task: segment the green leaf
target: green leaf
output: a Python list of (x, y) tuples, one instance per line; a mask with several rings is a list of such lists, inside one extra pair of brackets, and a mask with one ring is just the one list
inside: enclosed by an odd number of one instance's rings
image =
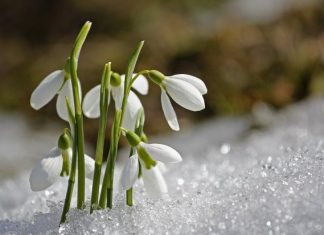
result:
[(138, 45), (136, 49), (131, 57), (131, 58), (128, 64), (126, 76), (125, 81), (125, 91), (127, 91), (127, 89), (130, 89), (129, 85), (131, 81), (132, 75), (134, 72), (135, 67), (140, 53), (144, 44), (144, 41), (141, 41)]
[(76, 39), (72, 52), (72, 58), (78, 60), (81, 49), (90, 30), (92, 23), (89, 21), (87, 21), (83, 26), (80, 31)]
[[(101, 80), (100, 97), (100, 109), (102, 113), (104, 113), (106, 108), (107, 104), (109, 104), (110, 94), (110, 88), (111, 70), (111, 64), (110, 62), (106, 64), (105, 63), (104, 67)], [(106, 101), (107, 98), (107, 103)]]

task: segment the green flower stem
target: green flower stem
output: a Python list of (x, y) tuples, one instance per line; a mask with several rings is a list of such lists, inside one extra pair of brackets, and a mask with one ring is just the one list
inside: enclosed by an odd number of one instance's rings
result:
[(103, 73), (101, 82), (100, 101), (100, 117), (99, 130), (98, 134), (96, 150), (95, 165), (93, 181), (90, 212), (92, 214), (93, 210), (98, 208), (98, 199), (100, 182), (102, 162), (103, 158), (103, 154), (105, 134), (107, 121), (107, 117), (109, 104), (110, 94), (109, 88), (110, 84), (110, 80), (112, 72), (111, 71), (111, 62), (105, 65)]
[[(133, 206), (133, 188), (129, 188), (131, 189), (126, 190), (126, 204), (129, 206)], [(134, 154), (135, 150), (134, 152), (134, 148), (131, 148), (129, 156), (130, 157)]]
[(77, 132), (75, 136), (77, 140), (76, 145), (77, 143), (78, 161), (78, 189), (77, 208), (80, 209), (84, 208), (85, 204), (85, 172), (84, 149), (84, 137), (83, 122), (83, 118), (80, 97), (81, 93), (79, 89), (77, 70), (79, 54), (83, 44), (87, 36), (91, 26), (91, 22), (86, 22), (78, 35), (71, 53), (70, 69), (71, 73), (71, 80), (72, 82), (75, 112), (76, 128)]
[(130, 86), (131, 87), (135, 81), (140, 75), (147, 74), (148, 72), (148, 70), (143, 70), (139, 72), (131, 79)]
[(70, 173), (68, 182), (68, 186), (65, 199), (63, 210), (61, 217), (60, 224), (64, 223), (66, 220), (66, 215), (68, 212), (70, 208), (73, 191), (75, 182), (76, 169), (77, 161), (77, 144), (76, 146), (77, 140), (77, 130), (75, 124), (75, 119), (73, 115), (73, 112), (70, 105), (68, 100), (66, 98), (66, 103), (69, 115), (70, 122), (72, 123), (74, 131), (73, 136), (74, 134), (73, 143), (73, 148), (72, 161)]
[(136, 49), (133, 54), (129, 62), (125, 79), (124, 89), (124, 93), (121, 110), (116, 110), (116, 113), (113, 127), (112, 132), (110, 149), (104, 177), (101, 192), (99, 204), (100, 208), (104, 208), (107, 206), (112, 209), (113, 203), (113, 194), (114, 174), (115, 162), (117, 157), (118, 145), (121, 131), (120, 128), (123, 122), (123, 119), (127, 103), (128, 95), (130, 91), (130, 87), (132, 75), (134, 71), (135, 67), (137, 61), (142, 48), (144, 44), (144, 41), (141, 41)]
[[(137, 136), (142, 136), (143, 132), (144, 125), (145, 119), (144, 110), (142, 109), (138, 111), (138, 113), (135, 128), (135, 134), (139, 135)], [(126, 190), (126, 204), (129, 206), (133, 206), (133, 188), (129, 188), (131, 189)], [(135, 154), (135, 149), (133, 148), (131, 148), (129, 157), (130, 157)]]
[[(68, 212), (70, 208), (73, 191), (75, 182), (76, 169), (77, 161), (77, 147), (76, 149), (77, 135), (74, 140), (75, 144), (73, 146), (73, 153), (72, 158), (71, 171), (69, 176), (68, 185), (63, 210), (61, 217), (60, 224), (64, 223), (66, 220), (66, 215)], [(77, 127), (75, 127), (75, 134), (77, 134)]]
[(108, 203), (108, 207), (111, 208), (112, 206), (112, 194), (113, 178), (115, 163), (116, 158), (117, 154), (119, 137), (119, 123), (121, 115), (121, 111), (117, 110), (116, 112), (114, 121), (112, 129), (111, 138), (110, 151), (109, 149), (108, 161), (106, 165), (105, 175), (104, 175), (101, 192), (99, 203), (99, 207), (102, 208), (106, 208)]
[(126, 204), (129, 206), (133, 206), (133, 188), (131, 188), (127, 190), (126, 193)]

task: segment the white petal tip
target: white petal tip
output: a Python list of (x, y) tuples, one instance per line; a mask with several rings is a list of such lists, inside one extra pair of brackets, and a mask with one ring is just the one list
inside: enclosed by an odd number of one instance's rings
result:
[(161, 96), (161, 101), (163, 112), (168, 123), (168, 124), (172, 130), (178, 131), (180, 130), (178, 121), (177, 116), (174, 110), (170, 100), (165, 91), (163, 90), (162, 89)]
[(30, 102), (30, 106), (35, 110), (39, 110), (41, 107), (38, 106), (34, 103)]
[(172, 130), (176, 131), (180, 131), (179, 125), (178, 127), (174, 127), (170, 126)]
[(92, 112), (83, 112), (86, 117), (90, 119), (96, 119), (100, 117), (100, 115), (96, 115), (91, 113)]

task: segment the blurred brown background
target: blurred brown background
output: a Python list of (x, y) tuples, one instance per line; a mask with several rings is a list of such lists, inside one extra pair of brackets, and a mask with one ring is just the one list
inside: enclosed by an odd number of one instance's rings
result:
[[(79, 75), (82, 81), (84, 94), (92, 87), (99, 83), (103, 64), (111, 60), (115, 72), (124, 72), (130, 54), (140, 40), (145, 40), (145, 46), (140, 58), (137, 69), (158, 69), (166, 74), (185, 73), (196, 75), (204, 80), (209, 90), (206, 98), (206, 110), (198, 113), (191, 113), (175, 105), (181, 127), (184, 128), (199, 120), (221, 115), (235, 115), (248, 112), (258, 101), (264, 101), (277, 109), (312, 95), (321, 94), (324, 90), (324, 2), (319, 0), (218, 0), (195, 0), (115, 1), (96, 0), (88, 1), (48, 1), (42, 0), (22, 1), (0, 0), (0, 110), (20, 112), (25, 114), (31, 122), (40, 125), (53, 121), (60, 122), (55, 113), (55, 101), (38, 112), (32, 110), (29, 105), (29, 99), (32, 91), (43, 78), (51, 71), (62, 68), (71, 48), (77, 33), (84, 22), (88, 19), (94, 23), (81, 55)], [(160, 93), (156, 87), (150, 86), (149, 97), (142, 97), (148, 120), (146, 130), (149, 134), (169, 131), (160, 106)], [(89, 141), (95, 142), (96, 136), (97, 120), (87, 120), (86, 134)]]

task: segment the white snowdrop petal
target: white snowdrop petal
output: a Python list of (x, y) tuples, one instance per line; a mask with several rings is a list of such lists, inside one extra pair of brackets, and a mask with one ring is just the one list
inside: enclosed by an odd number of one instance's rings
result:
[(124, 88), (121, 82), (121, 85), (120, 85), (116, 87), (112, 86), (111, 89), (111, 93), (113, 98), (115, 102), (115, 106), (116, 110), (120, 110), (122, 105), (123, 96), (124, 92)]
[(160, 144), (154, 144), (156, 143), (150, 144), (146, 144), (148, 143), (141, 142), (140, 144), (151, 156), (154, 160), (160, 161), (166, 163), (174, 163), (182, 161), (182, 158), (180, 154), (174, 149), (166, 145)]
[(134, 155), (128, 158), (124, 168), (123, 169), (121, 176), (121, 183), (123, 190), (127, 190), (131, 188), (134, 184), (138, 176), (139, 169), (138, 156), (137, 154)]
[(180, 130), (177, 117), (170, 100), (165, 91), (163, 90), (162, 89), (161, 96), (161, 102), (164, 115), (171, 129), (178, 131)]
[(199, 111), (205, 108), (205, 105), (204, 100), (202, 95), (194, 86), (187, 82), (180, 80), (170, 78), (166, 77), (165, 82), (166, 88), (168, 93), (176, 103), (185, 108), (192, 111)]
[(132, 130), (134, 130), (138, 113), (139, 110), (143, 107), (140, 100), (134, 92), (130, 91), (128, 98), (128, 100), (125, 112), (122, 126), (127, 129)]
[(65, 97), (67, 97), (69, 101), (71, 107), (74, 112), (74, 102), (73, 97), (72, 84), (70, 79), (64, 83), (64, 84), (58, 95), (56, 105), (57, 112), (59, 117), (64, 120), (67, 121), (69, 121), (68, 112), (67, 110)]
[(42, 81), (36, 88), (32, 93), (30, 101), (31, 107), (37, 110), (44, 106), (45, 105), (51, 100), (52, 100), (56, 93), (58, 92), (62, 85), (64, 81), (64, 71), (60, 70), (56, 70), (43, 79)]
[[(123, 86), (125, 79), (125, 74), (121, 74), (123, 75), (120, 75), (121, 82), (122, 86)], [(134, 74), (133, 75), (134, 77)]]
[[(70, 79), (66, 81), (59, 93), (58, 96), (57, 100), (56, 105), (57, 112), (60, 118), (66, 121), (69, 121), (68, 111), (67, 110), (65, 97), (67, 97), (69, 101), (73, 112), (74, 112), (74, 100), (73, 95), (72, 84), (71, 79)], [(78, 82), (80, 92), (81, 90), (81, 86), (79, 81)], [(82, 94), (79, 94), (81, 100)]]
[(158, 161), (156, 167), (158, 167), (158, 169), (159, 169), (161, 173), (165, 173), (169, 170), (168, 169), (166, 165), (166, 164), (163, 163), (163, 162)]
[[(136, 90), (141, 94), (143, 95), (147, 95), (148, 94), (149, 86), (148, 82), (145, 76), (141, 75), (139, 75), (137, 79), (136, 79), (132, 85), (132, 87)], [(133, 77), (137, 75), (135, 74), (133, 74)]]
[(33, 191), (40, 191), (45, 189), (52, 185), (58, 178), (60, 174), (62, 169), (63, 161), (61, 153), (59, 149), (58, 148), (54, 148), (39, 162), (38, 162), (32, 170), (30, 176), (29, 180), (31, 189)]
[[(85, 174), (86, 178), (90, 179), (92, 180), (93, 178), (95, 165), (95, 161), (88, 155), (86, 154), (84, 155), (85, 163)], [(68, 149), (70, 164), (72, 164), (72, 158), (73, 152), (72, 148), (70, 148)]]
[(168, 192), (167, 184), (166, 184), (165, 180), (158, 167), (153, 167), (149, 170), (144, 167), (142, 167), (142, 176), (145, 188), (148, 195), (152, 198), (157, 199), (162, 197), (162, 196)]
[(126, 128), (126, 129), (134, 131), (136, 123), (136, 119), (133, 118), (130, 114), (129, 110), (126, 109), (125, 113), (124, 114), (123, 122), (122, 127)]
[(84, 156), (85, 160), (85, 173), (87, 178), (92, 180), (93, 178), (94, 173), (95, 161), (89, 156), (85, 154)]
[(189, 83), (198, 89), (201, 94), (203, 95), (207, 93), (207, 88), (204, 82), (200, 79), (194, 76), (186, 74), (176, 74), (168, 77), (170, 77), (170, 78), (182, 80)]
[(127, 106), (126, 107), (129, 112), (131, 116), (136, 118), (139, 109), (141, 109), (143, 107), (141, 102), (137, 95), (134, 92), (130, 91), (127, 102)]
[(100, 95), (101, 85), (98, 85), (93, 88), (85, 95), (82, 106), (84, 115), (89, 118), (98, 118), (100, 115)]

